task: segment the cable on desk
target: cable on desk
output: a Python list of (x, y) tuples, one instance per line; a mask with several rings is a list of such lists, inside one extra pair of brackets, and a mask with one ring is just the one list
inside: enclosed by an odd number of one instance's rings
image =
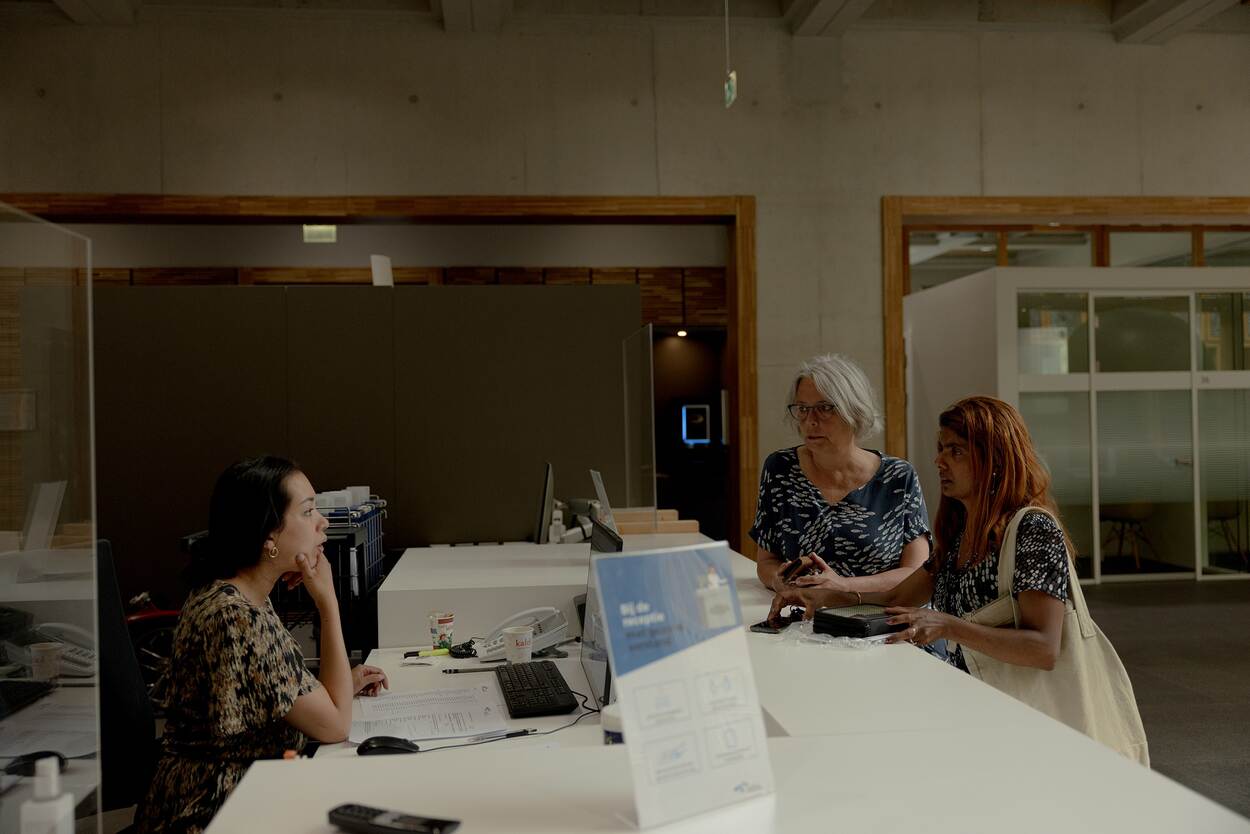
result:
[[(572, 693), (581, 699), (581, 705), (584, 711), (571, 722), (549, 730), (525, 734), (529, 736), (549, 735), (573, 726), (588, 715), (600, 713), (600, 709), (593, 708), (588, 705), (589, 696), (570, 689)], [(505, 740), (505, 737), (501, 736), (496, 738), (486, 739), (479, 741), (454, 744), (419, 750), (420, 754), (450, 749), (474, 746)]]

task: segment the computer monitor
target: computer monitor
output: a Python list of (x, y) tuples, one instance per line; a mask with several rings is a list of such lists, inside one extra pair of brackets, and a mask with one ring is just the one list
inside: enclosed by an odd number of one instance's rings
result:
[(554, 478), (553, 467), (550, 462), (545, 462), (543, 485), (537, 512), (536, 527), (532, 540), (536, 544), (544, 544), (549, 542), (549, 536), (552, 518), (554, 499)]
[(592, 518), (591, 547), (592, 553), (614, 553), (623, 551), (623, 541), (620, 535), (615, 531), (596, 518)]
[(582, 633), (581, 652), (581, 663), (591, 690), (591, 695), (597, 708), (607, 705), (612, 697), (612, 677), (609, 659), (607, 635), (596, 589), (595, 573), (592, 565), (588, 576), (585, 611)]
[(616, 524), (601, 473), (593, 469), (589, 469), (590, 474), (600, 506), (600, 518), (609, 529), (615, 533), (619, 533), (619, 529)]

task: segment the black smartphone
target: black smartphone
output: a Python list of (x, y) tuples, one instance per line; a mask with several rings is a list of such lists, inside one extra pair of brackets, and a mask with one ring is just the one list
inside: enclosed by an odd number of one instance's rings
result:
[(791, 623), (803, 621), (805, 608), (797, 606), (790, 606), (790, 613), (780, 617), (782, 624), (781, 626), (774, 626), (767, 620), (751, 625), (748, 630), (756, 633), (777, 634)]
[(421, 817), (358, 804), (344, 804), (331, 809), (328, 813), (329, 822), (342, 830), (356, 834), (450, 834), (459, 827), (459, 821), (455, 820)]

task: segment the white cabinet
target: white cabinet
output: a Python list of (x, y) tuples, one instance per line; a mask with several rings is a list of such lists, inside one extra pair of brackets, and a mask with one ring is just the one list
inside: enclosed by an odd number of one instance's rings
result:
[(1054, 493), (1077, 548), (1081, 576), (1094, 579), (1250, 576), (1250, 268), (1002, 268), (990, 270), (907, 296), (904, 302), (907, 367), (909, 454), (920, 475), (932, 516), (939, 500), (933, 458), (938, 414), (957, 399), (979, 393), (998, 397), (1018, 406), (1052, 475)]

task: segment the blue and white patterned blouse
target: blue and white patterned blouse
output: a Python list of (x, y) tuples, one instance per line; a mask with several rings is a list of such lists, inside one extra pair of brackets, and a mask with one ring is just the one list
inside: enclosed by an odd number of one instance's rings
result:
[(787, 561), (815, 552), (838, 574), (849, 577), (871, 575), (899, 567), (904, 546), (921, 536), (930, 537), (929, 519), (916, 473), (908, 461), (873, 451), (882, 461), (872, 480), (831, 505), (801, 470), (797, 447), (774, 452), (766, 458), (761, 476), (757, 515), (749, 535), (760, 547)]

